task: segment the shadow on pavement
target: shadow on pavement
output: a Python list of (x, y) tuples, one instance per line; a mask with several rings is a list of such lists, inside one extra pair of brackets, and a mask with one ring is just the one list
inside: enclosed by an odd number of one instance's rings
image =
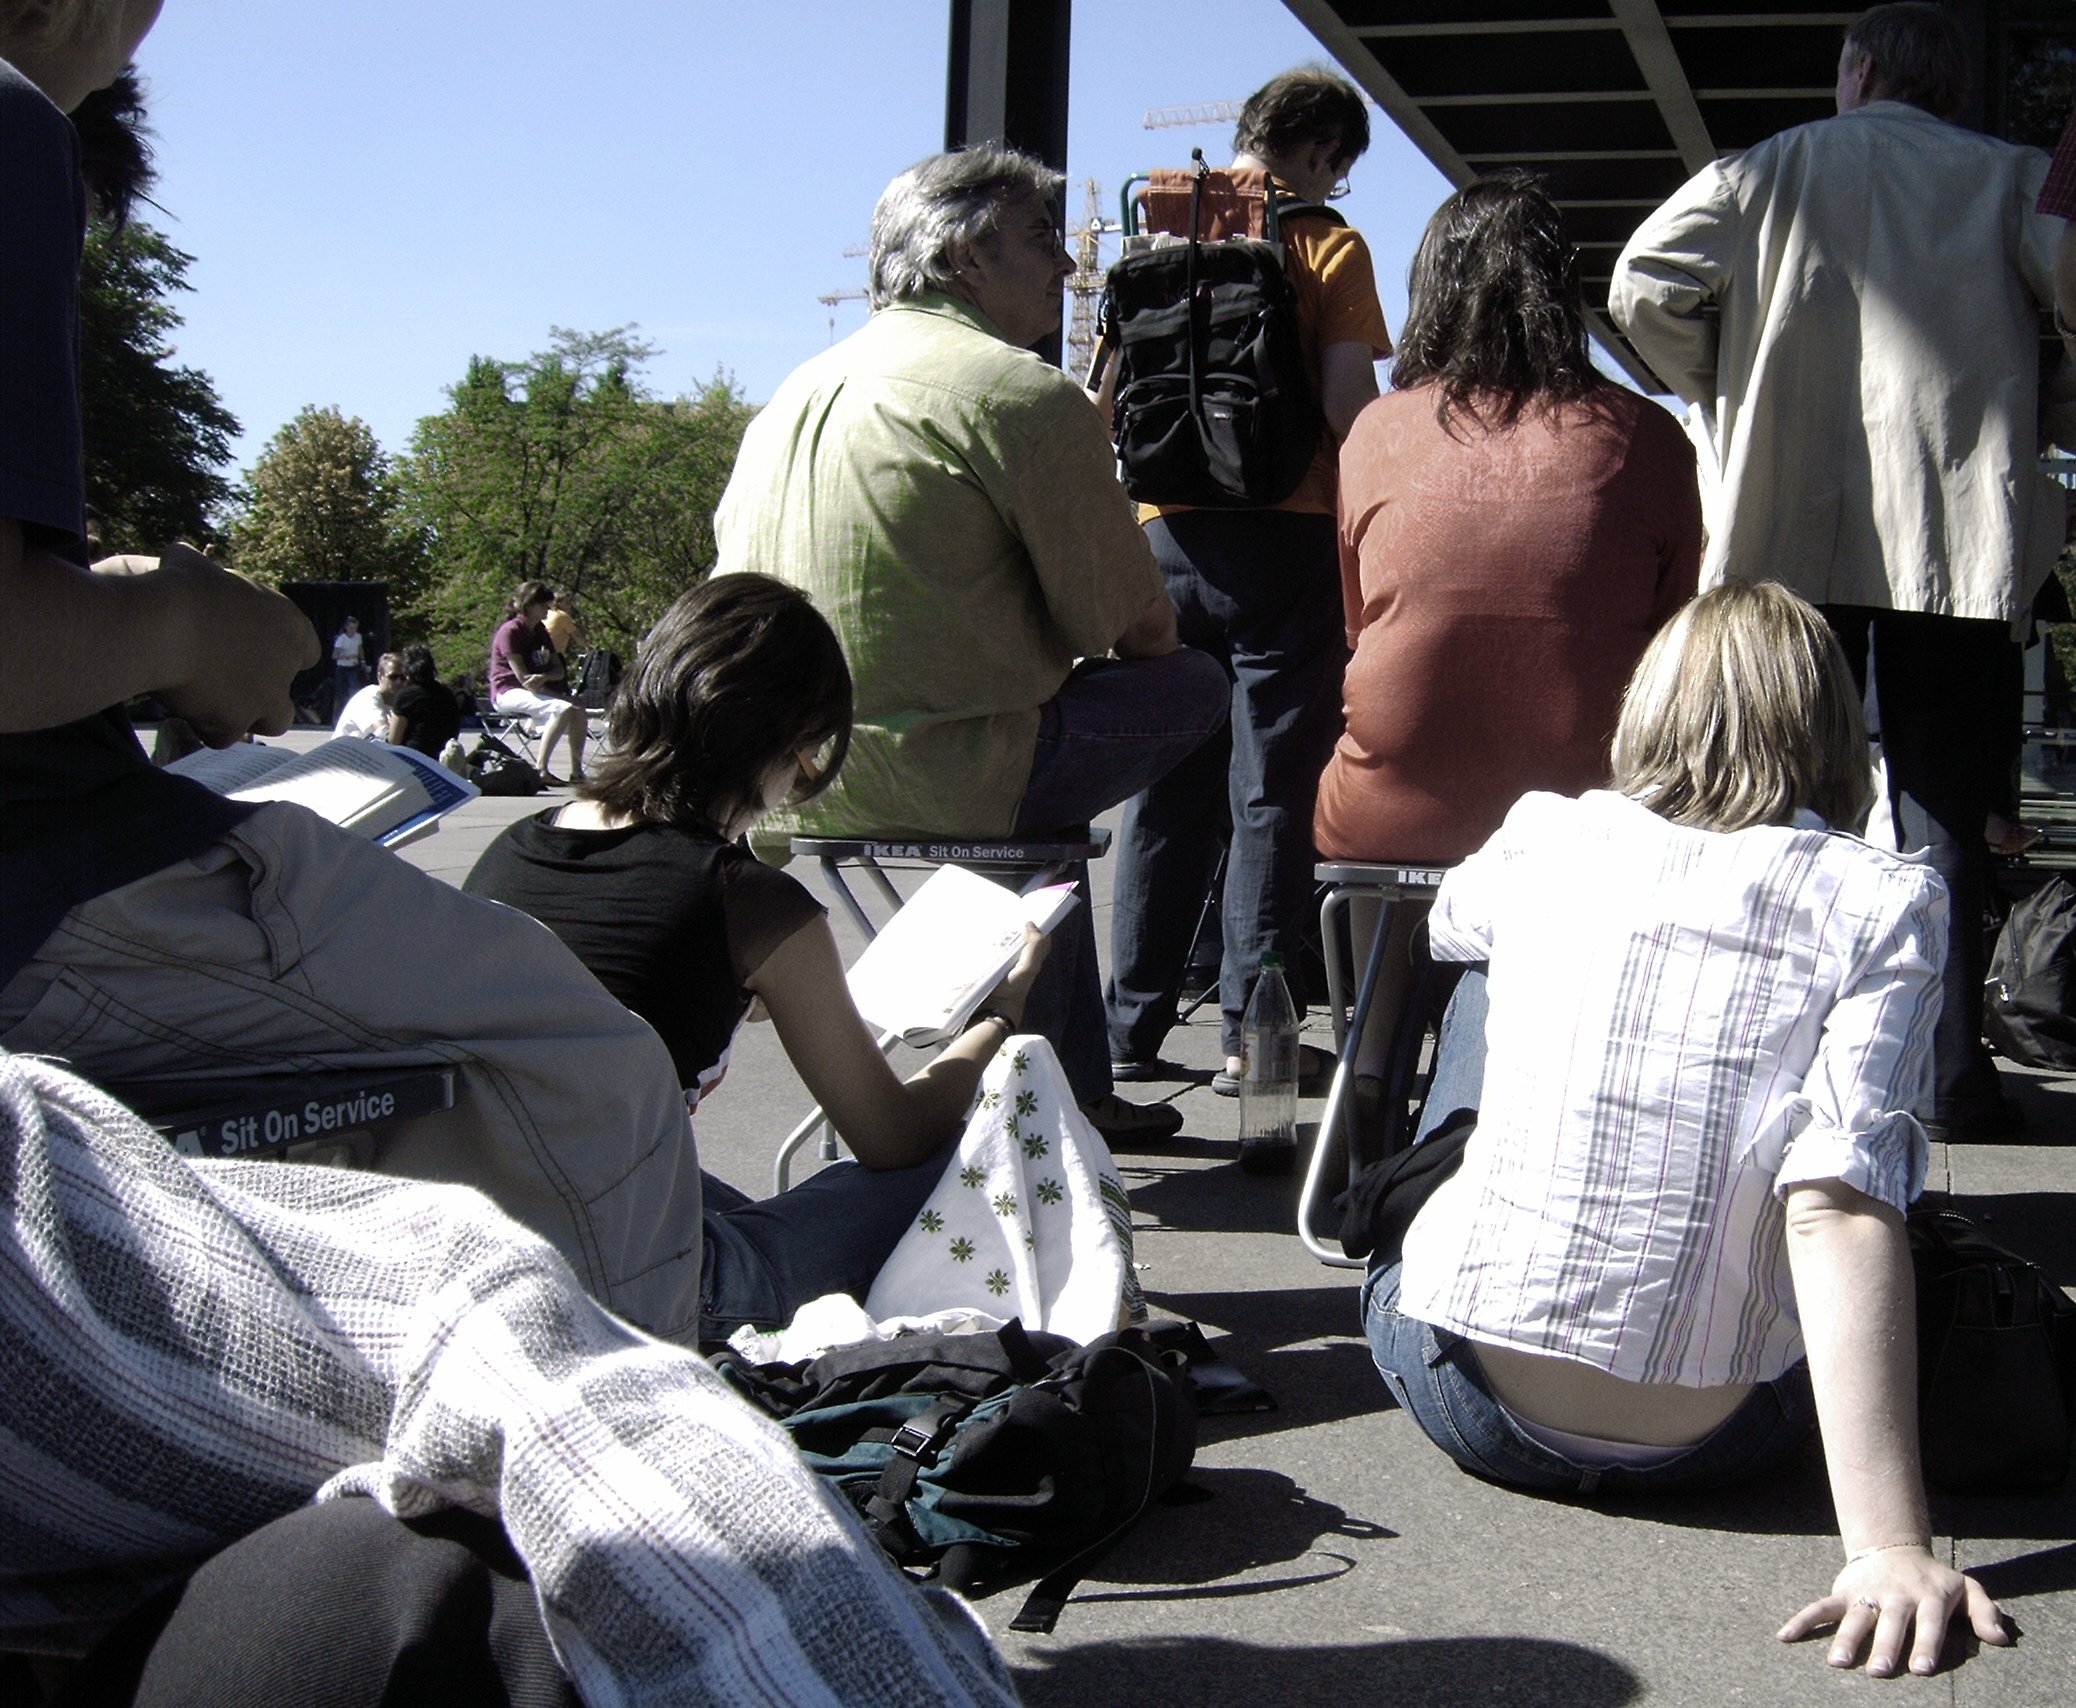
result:
[(1282, 1431), (1388, 1411), (1393, 1405), (1358, 1330), (1353, 1283), (1309, 1289), (1191, 1293), (1151, 1292), (1149, 1298), (1160, 1310), (1199, 1322), (1217, 1351), (1277, 1399), (1278, 1410), (1205, 1419), (1202, 1432), (1220, 1439)]
[[(1080, 1589), (1075, 1601), (1166, 1601), (1258, 1595), (1335, 1578), (1352, 1569), (1353, 1560), (1333, 1545), (1396, 1540), (1398, 1532), (1372, 1520), (1350, 1516), (1340, 1507), (1315, 1497), (1282, 1472), (1256, 1468), (1197, 1467), (1186, 1478), (1200, 1498), (1152, 1510), (1100, 1564), (1104, 1585), (1148, 1585), (1154, 1588)], [(1270, 1580), (1221, 1582), (1287, 1562), (1298, 1564), (1299, 1572)]]
[(1998, 1602), (2076, 1590), (2076, 1542), (2043, 1549), (1982, 1565), (1970, 1564), (1966, 1568)]
[[(1932, 1493), (1931, 1512), (1935, 1533), (1966, 1538), (2055, 1541), (2060, 1542), (2076, 1537), (2076, 1477), (2068, 1479), (2059, 1493), (2011, 1496), (1969, 1496)], [(2064, 1587), (2076, 1588), (2076, 1580)]]
[(1318, 1647), (1267, 1647), (1218, 1638), (1143, 1639), (1031, 1651), (1036, 1662), (1016, 1668), (1017, 1685), (1030, 1708), (1140, 1701), (1185, 1703), (1194, 1708), (1262, 1708), (1263, 1704), (1416, 1703), (1435, 1708), (1475, 1703), (1490, 1708), (1619, 1708), (1639, 1697), (1638, 1675), (1605, 1654), (1575, 1644), (1515, 1637), (1357, 1641)]

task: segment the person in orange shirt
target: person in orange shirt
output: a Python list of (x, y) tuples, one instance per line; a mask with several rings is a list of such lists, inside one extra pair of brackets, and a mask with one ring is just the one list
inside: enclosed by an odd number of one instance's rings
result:
[[(1225, 1065), (1213, 1088), (1237, 1095), (1242, 1017), (1264, 951), (1291, 957), (1310, 900), (1313, 862), (1312, 823), (1316, 784), (1340, 730), (1340, 679), (1348, 656), (1342, 634), (1335, 521), (1338, 447), (1363, 406), (1378, 396), (1375, 362), (1392, 353), (1368, 250), (1360, 234), (1328, 216), (1299, 214), (1281, 227), (1308, 368), (1324, 419), (1314, 463), (1290, 498), (1262, 509), (1148, 509), (1145, 527), (1177, 611), (1181, 639), (1225, 662), (1232, 685), (1230, 740), (1213, 739), (1128, 804), (1118, 844), (1112, 975), (1106, 994), (1114, 1078), (1127, 1081), (1163, 1077), (1158, 1051), (1170, 1026), (1200, 903), (1218, 856), (1222, 797), (1230, 806), (1231, 850), (1224, 886), (1220, 999)], [(1274, 194), (1308, 204), (1323, 203), (1369, 145), (1368, 114), (1357, 89), (1324, 69), (1299, 69), (1274, 78), (1246, 101), (1236, 132), (1234, 173), (1265, 175)]]

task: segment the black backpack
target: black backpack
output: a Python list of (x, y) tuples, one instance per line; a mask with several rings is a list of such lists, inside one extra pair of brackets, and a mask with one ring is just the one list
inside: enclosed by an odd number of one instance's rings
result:
[(891, 1559), (970, 1597), (1039, 1577), (1011, 1628), (1049, 1633), (1078, 1581), (1149, 1505), (1179, 1481), (1194, 1459), (1197, 1419), (1182, 1351), (1165, 1351), (1139, 1329), (1104, 1335), (1085, 1346), (1011, 1322), (995, 1333), (924, 1333), (836, 1348), (809, 1363), (753, 1365), (726, 1348), (713, 1355), (714, 1366), (756, 1406), (780, 1420), (811, 1467), (838, 1486)]
[(1313, 461), (1325, 420), (1304, 360), (1295, 293), (1285, 267), (1280, 223), (1298, 215), (1345, 223), (1333, 210), (1266, 193), (1263, 238), (1236, 236), (1204, 241), (1201, 208), (1209, 168), (1195, 149), (1188, 240), (1127, 254), (1109, 269), (1099, 325), (1102, 350), (1117, 363), (1111, 417), (1123, 485), (1139, 502), (1221, 508), (1269, 506), (1291, 496)]
[(479, 740), (468, 761), (470, 779), (484, 796), (531, 796), (541, 792), (544, 785), (539, 770), (497, 738), (486, 733)]
[(1923, 1472), (1928, 1486), (1944, 1492), (2009, 1494), (2058, 1490), (2066, 1481), (2076, 1443), (2076, 1306), (2040, 1268), (1997, 1245), (1962, 1214), (1922, 1199), (1907, 1217), (1915, 1283), (1918, 1343), (1919, 1427)]
[(1999, 935), (1988, 967), (1982, 1028), (1991, 1045), (2012, 1060), (2042, 1068), (2076, 1069), (2076, 889), (2065, 877), (2056, 877), (2014, 905)]

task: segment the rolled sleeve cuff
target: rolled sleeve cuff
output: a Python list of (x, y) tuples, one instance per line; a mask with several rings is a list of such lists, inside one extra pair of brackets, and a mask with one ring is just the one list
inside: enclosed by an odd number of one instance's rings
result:
[(1827, 1126), (1807, 1126), (1790, 1140), (1775, 1180), (1775, 1193), (1782, 1198), (1793, 1185), (1836, 1180), (1903, 1213), (1923, 1190), (1928, 1160), (1928, 1140), (1917, 1118), (1905, 1111), (1888, 1111), (1875, 1118), (1862, 1130), (1850, 1132)]

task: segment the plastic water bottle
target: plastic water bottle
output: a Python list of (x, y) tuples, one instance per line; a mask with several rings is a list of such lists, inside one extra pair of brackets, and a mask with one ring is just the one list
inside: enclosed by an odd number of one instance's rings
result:
[(1262, 957), (1260, 975), (1254, 987), (1243, 1019), (1239, 1159), (1243, 1171), (1264, 1175), (1288, 1173), (1295, 1163), (1299, 1058), (1297, 1017), (1283, 974), (1283, 957), (1270, 952)]

